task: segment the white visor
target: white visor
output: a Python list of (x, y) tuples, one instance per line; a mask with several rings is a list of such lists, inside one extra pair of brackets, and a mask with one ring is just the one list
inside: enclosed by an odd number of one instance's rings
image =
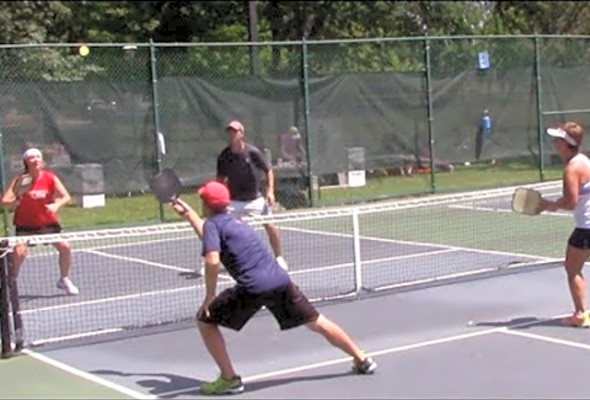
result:
[(547, 134), (553, 137), (560, 138), (564, 140), (569, 144), (573, 146), (578, 146), (578, 144), (576, 140), (575, 140), (570, 136), (569, 136), (567, 132), (560, 128), (551, 128), (547, 129)]
[(42, 154), (40, 150), (36, 148), (30, 148), (24, 152), (22, 157), (24, 161), (25, 160), (30, 157), (37, 156), (42, 157)]

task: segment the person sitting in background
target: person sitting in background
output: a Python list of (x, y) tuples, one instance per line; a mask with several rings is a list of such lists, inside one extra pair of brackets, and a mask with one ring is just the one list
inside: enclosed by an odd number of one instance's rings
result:
[(306, 154), (303, 143), (302, 137), (297, 127), (293, 126), (289, 128), (289, 130), (281, 135), (280, 140), (280, 152), (281, 156), (284, 161), (294, 163), (301, 175), (305, 177), (305, 172), (302, 164), (305, 160)]
[[(2, 197), (2, 207), (14, 210), (14, 223), (16, 236), (23, 236), (60, 233), (62, 229), (57, 216), (58, 210), (71, 201), (71, 196), (59, 178), (53, 173), (44, 169), (43, 155), (38, 148), (30, 148), (23, 153), (24, 172), (33, 176), (33, 183), (29, 190), (21, 196), (17, 196), (15, 192), (15, 185), (19, 175), (13, 177)], [(61, 241), (52, 243), (59, 253), (60, 278), (57, 282), (57, 287), (71, 295), (75, 295), (79, 293), (78, 289), (69, 278), (71, 267), (71, 245), (67, 242)], [(21, 266), (27, 257), (27, 246), (23, 242), (15, 246), (13, 254), (13, 270), (10, 271), (11, 279), (16, 279)]]
[(281, 142), (280, 149), (281, 157), (286, 161), (291, 161), (296, 163), (300, 163), (304, 160), (305, 156), (305, 151), (301, 135), (297, 127), (293, 126), (289, 128), (289, 130), (281, 135)]

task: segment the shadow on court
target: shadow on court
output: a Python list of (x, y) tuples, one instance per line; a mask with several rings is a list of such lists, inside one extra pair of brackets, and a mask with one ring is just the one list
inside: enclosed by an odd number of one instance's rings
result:
[(59, 293), (57, 294), (49, 294), (29, 295), (27, 294), (19, 296), (21, 302), (34, 301), (34, 300), (45, 299), (67, 298), (68, 296), (67, 294), (63, 293)]
[(522, 330), (529, 329), (542, 326), (561, 327), (565, 329), (571, 329), (571, 327), (566, 327), (561, 324), (559, 318), (549, 319), (543, 319), (535, 317), (517, 317), (519, 318), (508, 319), (510, 320), (488, 321), (481, 321), (474, 324), (474, 326), (481, 327), (495, 327), (499, 328), (504, 327), (510, 327), (511, 329)]
[[(198, 388), (204, 381), (174, 374), (162, 373), (131, 373), (112, 370), (96, 370), (89, 373), (105, 377), (113, 376), (129, 378), (137, 377), (136, 384), (145, 389), (147, 393), (158, 396), (162, 398), (174, 398), (180, 396), (202, 395)], [(300, 382), (307, 382), (329, 380), (353, 374), (350, 372), (342, 372), (340, 373), (311, 374), (303, 376), (293, 376), (281, 378), (272, 378), (264, 380), (251, 382), (247, 383), (247, 389), (248, 393), (295, 383)], [(138, 379), (141, 377), (149, 377), (154, 379)]]
[[(200, 386), (204, 381), (197, 379), (190, 378), (174, 374), (164, 373), (141, 373), (125, 372), (113, 370), (98, 370), (94, 371), (90, 371), (90, 373), (107, 378), (112, 377), (136, 378), (136, 384), (145, 389), (147, 393), (154, 395), (185, 390), (189, 393), (190, 391), (194, 391), (194, 388)], [(142, 379), (147, 377), (152, 379)]]

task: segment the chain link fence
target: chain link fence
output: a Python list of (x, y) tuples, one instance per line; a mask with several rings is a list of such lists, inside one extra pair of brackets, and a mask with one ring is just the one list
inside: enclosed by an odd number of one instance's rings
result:
[[(3, 182), (22, 169), (21, 154), (26, 147), (37, 146), (43, 151), (49, 168), (55, 169), (75, 195), (102, 193), (107, 198), (126, 196), (149, 196), (148, 179), (161, 168), (175, 168), (188, 191), (215, 175), (217, 155), (227, 144), (223, 126), (234, 118), (245, 124), (247, 140), (265, 152), (274, 166), (276, 195), (281, 207), (288, 209), (343, 204), (397, 196), (513, 184), (515, 179), (526, 183), (545, 179), (547, 171), (560, 168), (542, 128), (572, 118), (588, 126), (590, 118), (585, 87), (590, 56), (589, 37), (532, 36), (426, 37), (337, 41), (312, 41), (269, 43), (165, 44), (157, 43), (119, 44), (89, 44), (90, 54), (81, 57), (78, 44), (0, 45), (0, 92)], [(282, 148), (298, 137), (303, 149), (292, 159)], [(486, 171), (525, 171), (508, 182)]]

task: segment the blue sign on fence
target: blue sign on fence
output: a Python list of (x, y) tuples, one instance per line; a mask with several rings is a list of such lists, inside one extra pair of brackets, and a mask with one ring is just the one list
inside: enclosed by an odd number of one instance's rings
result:
[(478, 69), (481, 70), (485, 70), (489, 69), (490, 65), (489, 56), (487, 51), (483, 51), (485, 52), (479, 52), (478, 55)]

